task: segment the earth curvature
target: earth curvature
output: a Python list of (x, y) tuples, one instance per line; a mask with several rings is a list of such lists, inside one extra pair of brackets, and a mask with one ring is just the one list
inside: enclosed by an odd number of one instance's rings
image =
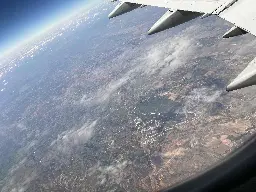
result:
[(256, 88), (252, 87), (228, 93), (224, 90), (226, 86), (254, 57), (256, 50), (256, 40), (250, 34), (230, 39), (222, 39), (222, 35), (232, 26), (228, 23), (214, 16), (203, 19), (198, 19), (152, 36), (147, 36), (147, 31), (166, 10), (158, 8), (146, 7), (110, 20), (107, 16), (115, 6), (111, 3), (101, 2), (92, 5), (20, 47), (10, 54), (2, 57), (0, 63), (0, 186), (1, 192), (68, 191), (156, 191), (173, 185), (197, 174), (225, 158), (255, 132)]

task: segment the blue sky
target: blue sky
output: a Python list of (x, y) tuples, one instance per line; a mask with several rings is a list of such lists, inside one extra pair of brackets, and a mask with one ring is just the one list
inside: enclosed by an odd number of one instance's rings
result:
[(85, 0), (24, 0), (5, 0), (1, 1), (0, 14), (1, 23), (0, 24), (0, 52), (4, 52), (18, 44), (23, 41), (42, 31), (46, 28), (62, 19), (68, 15), (73, 13), (77, 10), (87, 5), (93, 1)]

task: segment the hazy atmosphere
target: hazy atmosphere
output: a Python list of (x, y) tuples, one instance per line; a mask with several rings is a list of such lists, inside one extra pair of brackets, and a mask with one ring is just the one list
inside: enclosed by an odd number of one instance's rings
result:
[(32, 41), (24, 44), (11, 53), (1, 58), (0, 69), (0, 192), (69, 191), (156, 191), (173, 185), (204, 170), (224, 158), (255, 132), (256, 88), (252, 87), (230, 93), (224, 91), (227, 85), (254, 57), (256, 50), (256, 39), (249, 34), (231, 39), (222, 39), (222, 35), (230, 28), (230, 24), (214, 16), (198, 19), (152, 36), (147, 36), (147, 31), (167, 9), (145, 7), (119, 17), (109, 20), (107, 16), (116, 5), (105, 1), (86, 8), (69, 19), (55, 26)]

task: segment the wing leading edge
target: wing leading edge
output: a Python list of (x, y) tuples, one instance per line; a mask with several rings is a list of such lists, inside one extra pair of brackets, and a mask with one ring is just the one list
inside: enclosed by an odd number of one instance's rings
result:
[[(255, 8), (256, 4), (256, 0), (129, 0), (127, 1), (120, 1), (120, 2), (113, 11), (109, 15), (109, 19), (123, 14), (138, 8), (141, 8), (147, 5), (167, 8), (168, 10), (152, 27), (148, 32), (149, 35), (171, 28), (201, 16), (202, 19), (210, 15), (216, 15), (234, 24), (234, 26), (227, 32), (223, 36), (223, 38), (227, 38), (245, 34), (250, 33), (256, 37), (256, 10)], [(227, 91), (231, 91), (254, 85), (256, 85), (256, 57), (248, 66), (245, 70), (236, 77), (234, 81), (230, 83), (227, 87)], [(118, 0), (111, 0), (116, 1)]]

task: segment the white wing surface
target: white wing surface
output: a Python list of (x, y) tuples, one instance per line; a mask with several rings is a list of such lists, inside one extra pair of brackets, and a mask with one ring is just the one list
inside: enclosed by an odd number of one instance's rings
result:
[(179, 10), (192, 11), (199, 12), (210, 13), (220, 6), (227, 1), (225, 0), (129, 0), (130, 3), (133, 3), (147, 5), (153, 6), (162, 7), (168, 8), (174, 10)]

